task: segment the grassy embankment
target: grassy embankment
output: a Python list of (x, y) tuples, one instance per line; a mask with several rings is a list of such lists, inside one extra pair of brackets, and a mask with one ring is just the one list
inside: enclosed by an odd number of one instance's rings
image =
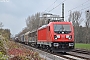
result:
[(75, 43), (75, 48), (86, 49), (86, 50), (90, 50), (90, 44), (79, 43)]
[(10, 40), (9, 37), (9, 36), (8, 32), (7, 32), (2, 29), (1, 31), (0, 29), (0, 60), (45, 60), (45, 59), (40, 57), (38, 52), (33, 51), (24, 47), (24, 46), (20, 44)]

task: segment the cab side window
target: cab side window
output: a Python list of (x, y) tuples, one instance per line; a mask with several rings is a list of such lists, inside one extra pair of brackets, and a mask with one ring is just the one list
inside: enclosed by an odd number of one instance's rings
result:
[(50, 26), (48, 26), (48, 31), (50, 31)]

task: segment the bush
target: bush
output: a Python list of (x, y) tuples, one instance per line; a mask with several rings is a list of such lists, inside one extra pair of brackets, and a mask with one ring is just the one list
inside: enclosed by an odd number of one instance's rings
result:
[(7, 60), (9, 58), (1, 52), (0, 53), (0, 60)]
[(3, 47), (3, 43), (1, 39), (0, 41), (0, 52), (3, 52), (1, 53), (6, 54), (6, 50), (4, 46)]

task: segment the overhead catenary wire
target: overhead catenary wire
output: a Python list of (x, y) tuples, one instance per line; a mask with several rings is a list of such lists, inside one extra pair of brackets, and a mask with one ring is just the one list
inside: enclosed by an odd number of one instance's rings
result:
[(50, 12), (56, 8), (64, 2), (67, 0), (64, 0), (63, 2), (59, 4), (55, 7), (48, 11), (49, 12)]
[[(88, 1), (86, 1), (78, 6), (71, 9), (69, 11), (73, 10), (80, 7), (80, 6), (84, 6), (84, 4), (88, 2), (89, 1), (90, 1), (90, 0), (86, 0)], [(49, 12), (50, 12), (56, 8), (64, 2), (67, 0), (64, 0), (63, 2), (59, 4), (55, 7), (48, 11)], [(56, 3), (57, 0), (55, 0), (53, 4), (52, 5), (55, 3)], [(48, 6), (48, 8), (49, 8), (49, 7)], [(46, 10), (45, 9), (45, 11), (46, 11)]]
[(47, 9), (48, 9), (58, 1), (56, 0), (43, 12), (47, 11)]
[(85, 9), (90, 7), (89, 5), (88, 7), (86, 7), (78, 11), (86, 10)]
[[(90, 0), (88, 0), (78, 6), (71, 9), (68, 11), (71, 11), (80, 7), (86, 5), (87, 2), (90, 1)], [(64, 2), (67, 0), (64, 0), (64, 1), (56, 6), (47, 12), (50, 12), (56, 8)], [(80, 10), (78, 11), (81, 11), (85, 9), (90, 7), (90, 6), (87, 7)], [(53, 4), (52, 5), (55, 3), (56, 3), (57, 0), (55, 0)], [(66, 17), (70, 16), (68, 15), (66, 16), (64, 17)], [(49, 8), (48, 6), (47, 10)], [(45, 11), (46, 11), (46, 10), (45, 9)]]
[[(81, 11), (86, 9), (90, 7), (90, 6), (84, 8), (80, 10), (77, 11)], [(69, 16), (68, 14), (66, 17), (65, 15), (65, 18)], [(82, 19), (80, 22), (83, 21)], [(86, 12), (81, 12), (84, 13)]]
[[(81, 11), (86, 9), (90, 7), (89, 5), (88, 7), (86, 7), (82, 9), (81, 9), (77, 11)], [(66, 17), (70, 16), (68, 15), (66, 16), (64, 17)]]
[[(78, 8), (82, 6), (84, 6), (90, 4), (90, 3), (86, 4), (87, 2), (90, 1), (90, 0), (87, 0), (87, 1), (86, 1), (78, 6), (73, 8), (68, 11), (68, 12)], [(82, 9), (78, 10), (79, 11), (85, 10), (85, 9), (90, 7), (89, 5), (88, 7), (86, 7)], [(70, 16), (68, 15), (66, 16), (64, 17), (66, 17)]]
[(69, 10), (69, 11), (73, 10), (82, 6), (84, 6), (84, 4), (85, 4), (89, 1), (90, 1), (90, 0), (86, 0), (88, 1), (86, 1), (78, 6), (75, 7)]
[[(73, 8), (70, 10), (69, 11), (73, 10), (80, 7), (81, 6), (82, 6), (89, 1), (90, 1), (90, 0), (88, 0), (86, 1), (80, 5), (74, 8)], [(55, 7), (48, 11), (49, 12), (50, 12), (56, 8), (64, 2), (67, 0), (64, 0), (63, 2), (59, 4)], [(83, 10), (85, 9), (80, 9)], [(66, 16), (67, 17), (70, 15)]]

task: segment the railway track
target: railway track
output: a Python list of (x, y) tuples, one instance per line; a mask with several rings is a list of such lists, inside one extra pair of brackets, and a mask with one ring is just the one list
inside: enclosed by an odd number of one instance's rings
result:
[(84, 55), (84, 57), (81, 55), (75, 54), (75, 52), (73, 53), (69, 52), (65, 53), (55, 53), (47, 52), (47, 50), (38, 49), (27, 45), (21, 44), (27, 48), (37, 52), (39, 52), (39, 53), (41, 57), (46, 59), (47, 60), (90, 60), (90, 57), (85, 57)]
[(90, 51), (89, 51), (82, 49), (74, 49), (72, 52), (80, 53), (90, 55)]
[(86, 60), (90, 60), (90, 56), (89, 55), (79, 54), (71, 52), (68, 52), (66, 53), (72, 56), (80, 58)]

